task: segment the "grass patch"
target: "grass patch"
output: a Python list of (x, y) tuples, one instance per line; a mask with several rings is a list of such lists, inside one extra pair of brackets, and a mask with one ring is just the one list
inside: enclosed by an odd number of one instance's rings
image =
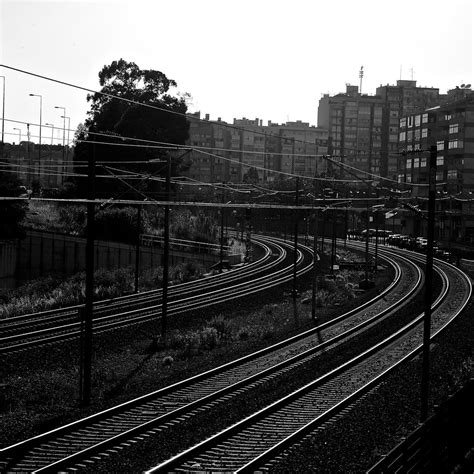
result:
[[(33, 281), (14, 290), (0, 289), (0, 318), (5, 318), (85, 303), (85, 272), (80, 272), (66, 279), (59, 275), (55, 276), (50, 276)], [(109, 299), (134, 292), (135, 271), (132, 266), (113, 270), (98, 269), (94, 273), (94, 300)], [(180, 283), (199, 278), (205, 271), (205, 267), (192, 261), (175, 265), (170, 270), (170, 284)], [(145, 271), (139, 275), (139, 291), (145, 291), (160, 288), (162, 281), (162, 267)]]

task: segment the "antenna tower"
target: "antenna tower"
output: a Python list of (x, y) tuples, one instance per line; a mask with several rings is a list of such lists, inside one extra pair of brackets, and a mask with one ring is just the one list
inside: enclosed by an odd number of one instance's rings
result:
[(359, 92), (361, 95), (362, 91), (362, 81), (364, 73), (363, 70), (363, 66), (361, 66), (359, 73), (360, 83)]

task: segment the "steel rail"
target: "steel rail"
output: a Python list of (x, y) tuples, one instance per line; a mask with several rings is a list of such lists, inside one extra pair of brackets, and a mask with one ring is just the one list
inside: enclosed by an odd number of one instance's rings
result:
[[(198, 291), (204, 287), (208, 287), (210, 283), (214, 280), (222, 285), (239, 277), (239, 273), (247, 273), (255, 271), (266, 271), (274, 265), (274, 258), (272, 261), (272, 252), (266, 244), (256, 239), (255, 244), (262, 248), (263, 256), (257, 260), (231, 270), (221, 274), (209, 275), (202, 279), (180, 283), (176, 285), (171, 285), (169, 289), (169, 295), (171, 296), (175, 293)], [(10, 328), (23, 327), (32, 321), (36, 322), (39, 319), (48, 321), (48, 318), (60, 318), (63, 316), (72, 316), (77, 318), (78, 312), (83, 305), (78, 304), (64, 308), (52, 309), (34, 313), (0, 319), (0, 327), (3, 332)], [(139, 304), (144, 301), (146, 305), (150, 300), (156, 304), (162, 293), (162, 289), (155, 289), (94, 302), (94, 310), (97, 314), (101, 310), (113, 310), (117, 305), (122, 307), (126, 304)], [(285, 253), (278, 255), (277, 262), (284, 258)]]
[[(272, 350), (276, 350), (278, 347), (282, 347), (284, 343), (279, 344), (255, 354), (254, 354), (235, 362), (227, 364), (203, 375), (209, 378), (212, 374), (214, 376), (218, 373), (224, 370), (228, 370), (238, 364), (248, 363), (257, 357), (260, 357)], [(305, 358), (312, 357), (315, 353), (332, 344), (336, 343), (337, 337), (333, 337), (333, 340), (327, 341), (326, 345), (322, 345), (318, 348), (313, 348), (305, 351), (300, 355), (295, 357), (291, 360), (281, 363), (280, 367), (273, 368), (273, 371), (278, 370), (282, 370), (290, 364), (297, 364)], [(76, 453), (73, 458), (61, 461), (63, 463), (72, 462), (74, 458), (80, 458), (88, 453), (102, 449), (106, 449), (106, 445), (110, 445), (111, 442), (119, 442), (120, 438), (116, 437), (115, 440), (107, 440), (103, 443), (84, 450), (81, 454)], [(320, 327), (309, 331), (303, 336), (302, 335), (292, 338), (292, 343), (302, 339), (303, 337), (310, 338), (318, 331), (322, 331), (323, 327), (327, 328), (331, 325), (328, 322)], [(152, 422), (147, 425), (145, 424), (119, 436), (123, 439), (133, 435), (134, 432), (139, 432), (148, 429), (154, 422), (156, 425), (156, 420), (152, 420)], [(239, 388), (243, 382), (232, 387), (226, 387), (219, 393), (217, 392), (208, 396), (208, 400), (214, 399), (215, 397), (222, 396), (229, 390), (233, 389), (235, 390)], [(175, 410), (161, 418), (163, 422), (171, 416), (176, 417), (182, 415), (184, 406)], [(261, 374), (250, 377), (246, 383), (250, 383), (254, 380), (258, 380), (258, 377), (268, 376), (269, 369), (265, 369)], [(189, 379), (189, 381), (184, 381), (184, 386), (186, 383), (197, 383), (201, 378), (198, 376), (197, 378)], [(145, 397), (141, 397), (141, 399), (138, 399), (134, 402), (139, 403), (146, 402)], [(111, 417), (116, 411), (112, 409), (106, 414)], [(367, 308), (371, 303), (374, 304), (375, 298), (363, 306)], [(381, 296), (386, 298), (390, 290), (386, 290)], [(375, 320), (376, 316), (367, 319), (366, 325), (370, 324), (370, 319)], [(83, 420), (82, 423), (91, 423), (92, 419)], [(17, 446), (17, 449), (25, 448), (25, 441), (21, 446)], [(356, 314), (356, 309), (346, 314)], [(387, 311), (393, 310), (393, 303), (390, 308), (387, 309)], [(337, 322), (342, 321), (342, 318), (336, 318)], [(346, 336), (350, 335), (350, 331), (346, 331)], [(119, 409), (123, 409), (124, 405), (116, 408)], [(154, 396), (161, 391), (149, 395)], [(398, 281), (400, 280), (400, 273), (397, 277)], [(191, 409), (188, 403), (187, 411)], [(160, 392), (165, 395), (165, 390)], [(361, 323), (359, 327), (364, 327)], [(79, 428), (80, 423), (76, 424)], [(342, 341), (342, 336), (339, 337)], [(367, 311), (364, 312), (368, 315)], [(42, 438), (44, 441), (45, 437)], [(59, 465), (55, 467), (60, 467)]]
[[(201, 285), (198, 295), (170, 301), (170, 315), (219, 303), (230, 299), (236, 298), (267, 289), (287, 281), (291, 278), (289, 266), (269, 274), (265, 274), (261, 277), (252, 279), (252, 276), (265, 270), (267, 271), (283, 262), (287, 252), (282, 249), (277, 259), (270, 264), (266, 264), (263, 269), (255, 268), (252, 272), (240, 273), (238, 277), (232, 277), (235, 282), (237, 278), (244, 281), (237, 285), (229, 286), (229, 281), (220, 284), (221, 289), (203, 292), (204, 287), (215, 288), (214, 280), (207, 282), (205, 286)], [(60, 341), (76, 337), (80, 334), (80, 322), (76, 321), (59, 326), (43, 328), (24, 334), (16, 334), (0, 338), (0, 344), (4, 344), (0, 351), (4, 353), (32, 347), (36, 345)], [(148, 320), (152, 317), (155, 318), (161, 314), (161, 307), (159, 303), (154, 305), (125, 312), (114, 313), (108, 316), (95, 316), (94, 321), (95, 331), (109, 330), (131, 324), (137, 324)], [(310, 263), (297, 271), (299, 275), (310, 270)], [(188, 289), (182, 288), (174, 295), (190, 293)], [(302, 255), (299, 251), (298, 263), (302, 262)], [(32, 340), (21, 342), (28, 337), (32, 337)], [(262, 243), (267, 249), (267, 254), (271, 253), (266, 245)]]
[[(167, 472), (178, 470), (199, 471), (251, 472), (263, 470), (268, 462), (280, 455), (282, 451), (338, 414), (353, 403), (388, 376), (402, 362), (417, 355), (421, 349), (421, 323), (424, 315), (422, 313), (413, 321), (380, 343), (311, 383), (193, 447), (149, 470), (148, 473)], [(463, 277), (463, 296), (456, 309), (449, 302), (449, 280), (444, 270), (437, 268), (443, 280), (443, 291), (433, 304), (435, 324), (432, 337), (437, 336), (466, 306), (472, 294), (472, 285), (470, 279)], [(442, 310), (443, 304), (450, 306), (449, 311)], [(371, 360), (371, 366), (362, 368), (367, 362)], [(390, 353), (385, 358), (384, 353)]]

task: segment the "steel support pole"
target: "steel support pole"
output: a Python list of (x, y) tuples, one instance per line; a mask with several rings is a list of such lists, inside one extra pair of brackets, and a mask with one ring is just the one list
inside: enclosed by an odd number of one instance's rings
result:
[(140, 256), (140, 239), (141, 221), (141, 217), (142, 207), (140, 204), (137, 208), (137, 233), (136, 238), (135, 261), (135, 288), (134, 286), (135, 293), (138, 293), (139, 287), (139, 278)]
[(430, 364), (429, 360), (430, 352), (431, 322), (431, 311), (433, 278), (433, 249), (434, 233), (435, 211), (436, 187), (436, 174), (437, 146), (433, 145), (430, 149), (429, 168), (428, 220), (427, 225), (427, 249), (425, 279), (424, 309), (423, 330), (422, 372), (421, 383), (421, 400), (420, 421), (423, 422), (428, 418), (429, 394), (429, 378)]
[(169, 246), (170, 234), (169, 230), (170, 222), (170, 208), (169, 204), (170, 198), (171, 164), (171, 157), (169, 154), (168, 159), (167, 168), (165, 190), (167, 203), (165, 204), (164, 213), (164, 245), (163, 260), (162, 299), (161, 335), (163, 343), (166, 343), (167, 320), (168, 298), (169, 270)]
[(88, 191), (86, 239), (86, 251), (85, 258), (86, 270), (85, 293), (84, 322), (84, 340), (83, 375), (82, 404), (86, 406), (90, 404), (91, 398), (92, 374), (93, 329), (93, 301), (94, 279), (94, 257), (95, 211), (95, 204), (93, 201), (95, 198), (95, 144), (92, 144), (92, 149), (89, 153), (88, 166)]
[[(296, 209), (295, 212), (294, 238), (294, 253), (293, 276), (293, 292), (292, 290), (293, 299), (296, 299), (297, 295), (297, 285), (296, 281), (297, 277), (297, 263), (298, 255), (297, 257), (298, 249), (298, 222), (299, 216), (298, 209)], [(300, 179), (296, 178), (296, 189), (295, 202), (295, 206), (299, 206), (299, 180)]]
[(313, 270), (312, 293), (312, 317), (313, 321), (316, 320), (316, 303), (317, 281), (317, 250), (318, 228), (318, 212), (316, 209), (314, 217), (314, 226), (313, 249)]

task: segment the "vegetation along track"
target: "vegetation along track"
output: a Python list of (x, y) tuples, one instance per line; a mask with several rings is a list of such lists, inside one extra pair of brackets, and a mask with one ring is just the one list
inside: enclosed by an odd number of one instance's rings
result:
[[(350, 360), (292, 393), (197, 445), (151, 469), (149, 473), (161, 472), (200, 471), (249, 472), (270, 470), (274, 462), (276, 462), (310, 433), (314, 434), (322, 432), (326, 423), (341, 414), (365, 394), (384, 380), (395, 368), (421, 351), (423, 335), (422, 313), (411, 322), (387, 338)], [(437, 260), (435, 267), (443, 282), (441, 293), (432, 305), (431, 338), (436, 338), (455, 318), (469, 302), (472, 292), (471, 280), (455, 267)], [(424, 257), (412, 253), (411, 259), (424, 263)]]
[(49, 470), (53, 472), (78, 467), (112, 453), (129, 443), (163, 430), (168, 430), (218, 404), (230, 403), (245, 392), (314, 361), (323, 351), (327, 353), (369, 327), (393, 315), (396, 309), (414, 297), (422, 282), (421, 271), (402, 255), (392, 259), (387, 254), (384, 258), (395, 268), (395, 278), (392, 284), (377, 297), (358, 308), (290, 339), (207, 372), (92, 416), (4, 449), (0, 453), (3, 465), (9, 472), (23, 472)]
[[(196, 309), (230, 300), (268, 289), (291, 280), (293, 269), (292, 248), (291, 244), (262, 237), (255, 236), (253, 240), (260, 250), (262, 257), (254, 262), (224, 273), (207, 277), (203, 279), (170, 286), (168, 293), (168, 315)], [(0, 353), (7, 353), (36, 346), (42, 344), (67, 340), (79, 336), (81, 324), (79, 317), (79, 305), (45, 312), (0, 320)], [(162, 310), (162, 289), (97, 302), (94, 305), (94, 331), (99, 332), (159, 318)], [(300, 245), (297, 262), (297, 274), (300, 275), (312, 269), (312, 251), (307, 247)]]

